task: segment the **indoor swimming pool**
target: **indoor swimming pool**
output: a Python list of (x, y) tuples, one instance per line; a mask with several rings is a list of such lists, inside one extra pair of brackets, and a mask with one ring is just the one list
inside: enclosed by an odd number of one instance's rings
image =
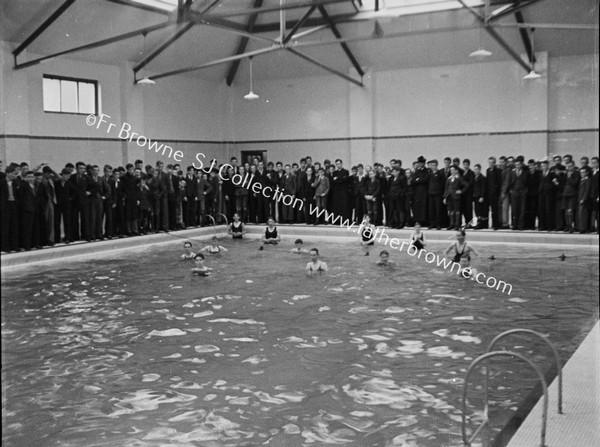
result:
[[(259, 251), (257, 241), (220, 240), (230, 251), (207, 257), (206, 265), (215, 269), (211, 277), (192, 276), (193, 262), (180, 260), (182, 240), (161, 246), (147, 246), (91, 261), (60, 262), (4, 274), (2, 305), (3, 423), (4, 446), (295, 446), (314, 445), (436, 447), (461, 445), (461, 397), (464, 375), (471, 361), (484, 352), (493, 337), (510, 328), (528, 328), (547, 334), (565, 362), (597, 320), (598, 272), (597, 251), (579, 248), (513, 247), (501, 245), (480, 246), (480, 268), (514, 285), (510, 296), (461, 278), (405, 254), (392, 253), (395, 269), (376, 266), (378, 247), (367, 257), (356, 244), (305, 240), (305, 249), (316, 245), (331, 271), (308, 279), (303, 270), (309, 257), (290, 253), (291, 241)], [(537, 382), (534, 374), (518, 362), (502, 360), (492, 363), (491, 415), (495, 431), (505, 425)], [(548, 370), (552, 364), (549, 349), (536, 341), (513, 336), (500, 345), (524, 354)], [(482, 416), (482, 395), (475, 382), (469, 402), (469, 424), (473, 429)], [(195, 242), (195, 249), (207, 244)]]

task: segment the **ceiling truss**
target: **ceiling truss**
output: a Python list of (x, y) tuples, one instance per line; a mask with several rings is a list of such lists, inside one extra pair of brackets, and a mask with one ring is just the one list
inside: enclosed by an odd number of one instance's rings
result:
[[(154, 80), (222, 64), (230, 64), (225, 80), (230, 87), (234, 81), (241, 60), (281, 50), (285, 50), (308, 62), (359, 86), (363, 85), (364, 70), (350, 49), (348, 43), (374, 39), (382, 36), (371, 36), (344, 38), (336, 25), (362, 20), (372, 20), (377, 17), (361, 15), (361, 0), (313, 0), (309, 3), (305, 1), (280, 0), (279, 5), (265, 7), (262, 0), (254, 0), (253, 8), (218, 13), (212, 11), (225, 0), (214, 0), (201, 11), (192, 10), (193, 0), (178, 0), (177, 9), (172, 13), (154, 7), (144, 6), (130, 0), (106, 0), (112, 3), (167, 15), (165, 22), (87, 44), (67, 49), (35, 59), (19, 63), (18, 56), (64, 13), (77, 0), (65, 0), (56, 10), (13, 51), (15, 69), (23, 69), (60, 56), (103, 46), (162, 29), (173, 27), (175, 32), (134, 66), (134, 83), (138, 82), (138, 72), (146, 66), (191, 29), (195, 25), (215, 27), (240, 36), (237, 47), (233, 55), (204, 63), (196, 66), (183, 68), (147, 77)], [(528, 72), (532, 70), (535, 63), (531, 34), (536, 27), (549, 28), (598, 29), (597, 25), (527, 23), (524, 16), (524, 8), (544, 0), (514, 0), (492, 11), (491, 0), (486, 0), (482, 8), (475, 8), (466, 4), (464, 0), (456, 0), (476, 18), (477, 26), (484, 28), (511, 57)], [(340, 45), (360, 79), (356, 79), (301, 52), (301, 48), (333, 44)], [(527, 61), (499, 35), (495, 28), (512, 27), (517, 28), (527, 56)], [(306, 35), (329, 27), (334, 36), (333, 40), (308, 42), (297, 40)], [(339, 3), (351, 4), (355, 13), (329, 15), (326, 6)], [(279, 23), (257, 24), (259, 16), (271, 12), (280, 12)], [(298, 20), (285, 21), (286, 10), (305, 10)], [(267, 47), (252, 51), (246, 51), (250, 39), (266, 43)], [(389, 38), (418, 34), (415, 30), (384, 35)], [(499, 19), (513, 14), (517, 23), (499, 23)], [(267, 38), (262, 34), (279, 31), (278, 39)], [(245, 25), (230, 19), (233, 17), (248, 17)], [(426, 33), (448, 31), (449, 27), (422, 31)], [(471, 26), (450, 28), (454, 30), (475, 28)], [(315, 10), (319, 10), (319, 16), (314, 17)], [(377, 1), (375, 11), (379, 9)]]

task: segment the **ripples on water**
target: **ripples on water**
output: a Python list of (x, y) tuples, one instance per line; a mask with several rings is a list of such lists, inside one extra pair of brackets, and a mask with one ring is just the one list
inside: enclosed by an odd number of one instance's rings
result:
[[(3, 279), (2, 317), (3, 403), (3, 437), (5, 446), (252, 446), (256, 445), (439, 446), (460, 446), (460, 399), (465, 372), (471, 360), (484, 352), (492, 337), (509, 328), (524, 327), (547, 333), (566, 359), (572, 353), (596, 314), (598, 286), (597, 260), (566, 263), (551, 259), (525, 273), (532, 260), (488, 263), (495, 276), (514, 284), (511, 297), (444, 273), (421, 261), (396, 255), (399, 266), (393, 271), (377, 267), (354, 246), (318, 244), (331, 269), (329, 275), (307, 279), (302, 272), (307, 259), (289, 253), (283, 246), (257, 252), (254, 242), (245, 242), (206, 262), (216, 270), (211, 278), (192, 277), (189, 263), (178, 261), (178, 250), (171, 248), (128, 254), (129, 258), (38, 268), (33, 272), (9, 275)], [(500, 428), (535, 383), (533, 376), (513, 363), (500, 362), (492, 368), (493, 412)], [(535, 343), (516, 337), (502, 346), (528, 354), (547, 369), (551, 361), (532, 354)], [(471, 402), (471, 427), (481, 418), (481, 394), (475, 385)], [(539, 256), (555, 257), (553, 251), (543, 250)], [(493, 251), (500, 259), (506, 248)], [(547, 353), (539, 344), (536, 352)]]

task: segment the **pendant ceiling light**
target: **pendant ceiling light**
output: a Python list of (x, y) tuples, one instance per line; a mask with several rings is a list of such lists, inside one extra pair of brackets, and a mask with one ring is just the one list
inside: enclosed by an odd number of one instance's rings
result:
[(528, 74), (523, 77), (524, 80), (533, 80), (541, 78), (541, 74), (537, 73), (535, 70), (535, 62), (534, 41), (534, 28), (531, 28), (531, 59), (530, 57), (531, 63), (531, 70)]
[(254, 100), (259, 98), (259, 95), (255, 94), (253, 91), (253, 84), (252, 63), (252, 57), (249, 57), (250, 83), (250, 89), (249, 93), (244, 96), (244, 99), (249, 100)]
[[(146, 77), (136, 81), (136, 84), (145, 85), (154, 85), (157, 83), (156, 82), (146, 76)], [(145, 66), (146, 60), (146, 52), (145, 54), (146, 38), (147, 32), (143, 32), (143, 47), (142, 54), (144, 55), (144, 59), (143, 61)]]
[(483, 48), (482, 41), (482, 31), (480, 27), (479, 30), (479, 47), (476, 51), (470, 52), (469, 57), (482, 59), (491, 56), (493, 53)]

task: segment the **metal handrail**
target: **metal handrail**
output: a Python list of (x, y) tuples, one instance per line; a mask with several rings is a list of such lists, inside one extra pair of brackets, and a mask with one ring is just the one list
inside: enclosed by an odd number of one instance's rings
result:
[[(542, 334), (533, 330), (527, 329), (513, 329), (504, 332), (495, 337), (491, 342), (488, 348), (487, 352), (490, 352), (499, 340), (509, 335), (516, 333), (526, 333), (534, 335), (541, 339), (552, 349), (554, 356), (557, 370), (558, 380), (558, 414), (563, 414), (562, 407), (562, 369), (560, 359), (558, 352), (552, 343)], [(488, 379), (488, 374), (486, 374), (486, 382)], [(487, 385), (486, 390), (487, 392)]]
[[(548, 397), (548, 391), (546, 382), (542, 373), (538, 367), (530, 360), (525, 357), (521, 354), (509, 351), (492, 351), (484, 354), (476, 358), (470, 365), (467, 371), (464, 384), (462, 398), (462, 427), (461, 427), (463, 442), (464, 446), (471, 446), (472, 441), (474, 440), (484, 426), (488, 424), (489, 420), (487, 416), (488, 398), (487, 379), (485, 389), (485, 404), (484, 421), (469, 438), (466, 432), (466, 401), (469, 378), (474, 367), (479, 363), (492, 357), (501, 356), (506, 356), (520, 359), (528, 364), (536, 373), (541, 381), (543, 390), (543, 403), (542, 422), (540, 447), (545, 447), (545, 441), (547, 417)], [(486, 380), (488, 373), (488, 368), (486, 368)]]

